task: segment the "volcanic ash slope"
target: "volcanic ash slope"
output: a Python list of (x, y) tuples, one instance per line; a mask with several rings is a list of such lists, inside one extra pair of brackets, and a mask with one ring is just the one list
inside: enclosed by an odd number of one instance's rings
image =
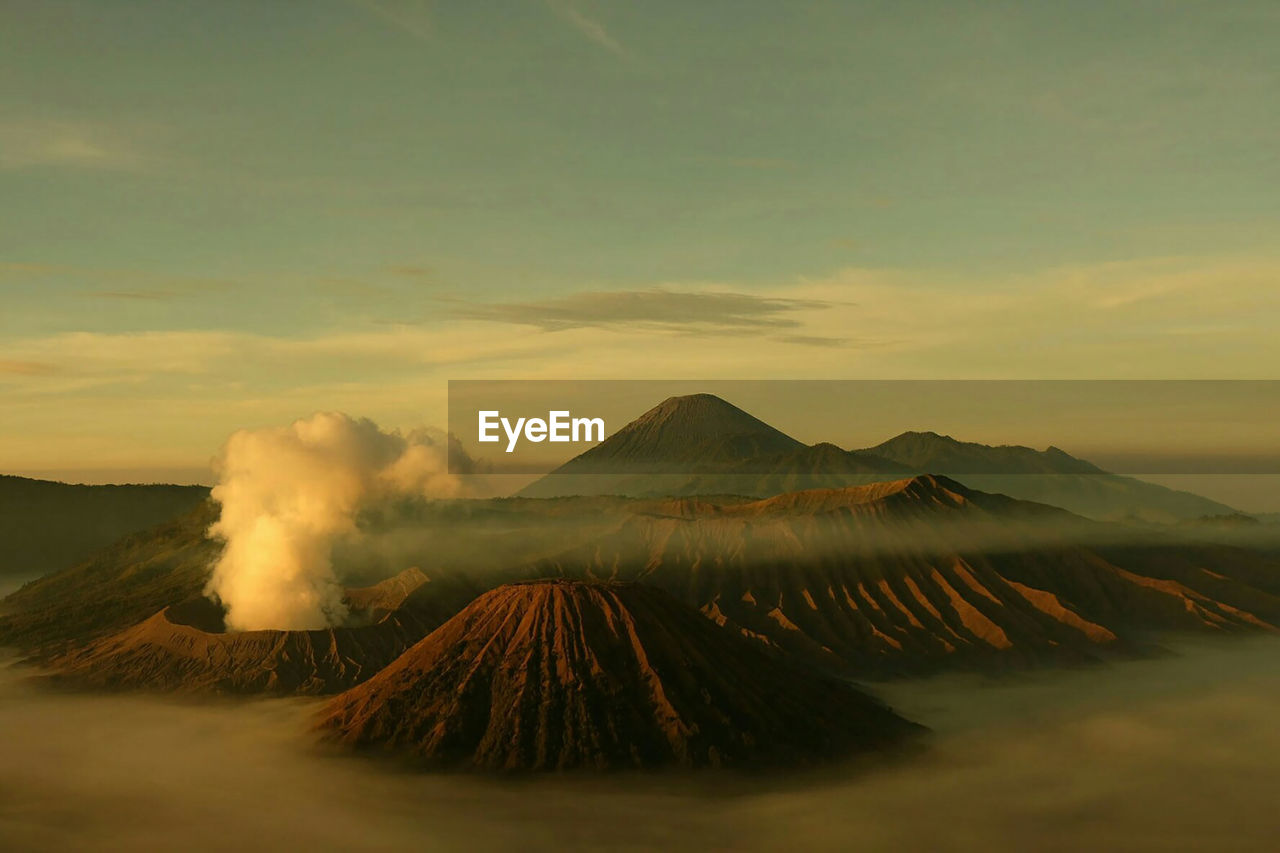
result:
[(820, 676), (782, 660), (722, 628), (660, 590), (636, 584), (547, 580), (505, 585), (483, 595), (369, 681), (333, 699), (319, 726), (350, 746), (380, 748), (414, 757), (434, 766), (507, 771), (802, 764), (892, 746), (920, 729), (844, 682)]
[(194, 693), (309, 695), (338, 693), (372, 676), (474, 598), (474, 589), (463, 581), (443, 575), (433, 581), (418, 569), (410, 569), (373, 587), (347, 591), (353, 624), (317, 630), (261, 630), (230, 632), (225, 629), (221, 608), (202, 596), (163, 609), (147, 619), (120, 632), (74, 647), (49, 662), (57, 681), (86, 688)]

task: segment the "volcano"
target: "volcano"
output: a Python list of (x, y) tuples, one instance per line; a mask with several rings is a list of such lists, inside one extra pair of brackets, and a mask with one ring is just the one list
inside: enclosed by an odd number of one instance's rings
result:
[(319, 725), (341, 743), (408, 755), (433, 766), (508, 771), (803, 764), (895, 745), (919, 729), (845, 682), (810, 673), (717, 626), (662, 591), (637, 584), (548, 580), (506, 585), (486, 593), (366, 683), (333, 699)]
[(729, 471), (752, 458), (780, 456), (805, 449), (805, 445), (713, 394), (670, 397), (632, 421), (599, 444), (577, 456), (520, 492), (523, 497), (549, 497), (567, 494), (652, 494), (681, 485), (691, 474)]
[(1053, 446), (1043, 451), (1017, 445), (990, 446), (929, 432), (906, 432), (871, 448), (846, 450), (829, 443), (806, 445), (712, 394), (668, 398), (600, 443), (519, 492), (526, 497), (609, 494), (642, 497), (693, 495), (736, 495), (766, 497), (801, 490), (861, 485), (918, 474), (944, 474), (972, 488), (1058, 506), (1094, 519), (1170, 524), (1186, 519), (1233, 514), (1234, 509), (1201, 496), (1114, 474)]
[(715, 395), (695, 394), (669, 398), (646, 412), (600, 444), (583, 453), (560, 472), (575, 473), (576, 469), (600, 466), (611, 471), (630, 466), (642, 468), (670, 465), (683, 466), (671, 470), (682, 472), (704, 466), (715, 469), (751, 457), (802, 449), (803, 444)]
[(1129, 529), (1090, 521), (1057, 508), (979, 492), (946, 477), (920, 476), (859, 487), (802, 491), (757, 501), (681, 498), (642, 504), (611, 533), (526, 567), (526, 576), (642, 581), (660, 587), (740, 635), (846, 675), (894, 676), (947, 668), (987, 669), (1094, 660), (1105, 654), (1133, 652), (1145, 634), (1155, 630), (1270, 631), (1280, 618), (1280, 567), (1273, 558), (1240, 549), (1163, 543), (1158, 537), (1136, 543)]
[(375, 586), (347, 591), (347, 600), (352, 609), (351, 625), (315, 630), (283, 630), (225, 631), (222, 607), (201, 596), (165, 608), (134, 626), (65, 652), (48, 662), (57, 681), (77, 686), (104, 689), (139, 689), (162, 692), (298, 695), (320, 695), (340, 692), (372, 676), (468, 602), (476, 591), (458, 578), (431, 579), (414, 567)]

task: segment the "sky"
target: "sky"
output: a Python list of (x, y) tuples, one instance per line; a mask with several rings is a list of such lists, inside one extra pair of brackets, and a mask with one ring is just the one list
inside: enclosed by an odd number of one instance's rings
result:
[(6, 0), (0, 7), (0, 470), (89, 479), (207, 479), (208, 462), (232, 430), (287, 422), (319, 410), (342, 410), (402, 429), (444, 423), (447, 380), (469, 378), (1028, 378), (1278, 378), (1280, 308), (1280, 8), (1271, 0), (1230, 2), (671, 2), (338, 0), (242, 2)]

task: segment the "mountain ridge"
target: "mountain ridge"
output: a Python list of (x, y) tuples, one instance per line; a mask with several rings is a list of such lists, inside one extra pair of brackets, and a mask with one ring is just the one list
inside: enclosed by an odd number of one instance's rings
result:
[[(931, 431), (906, 431), (864, 451), (911, 467), (955, 475), (987, 473), (1106, 474), (1103, 469), (1087, 461), (1073, 456), (1053, 445), (1042, 451), (1023, 445), (990, 445), (958, 439)], [(968, 471), (965, 466), (974, 466)]]
[(1275, 631), (1280, 622), (1280, 564), (1265, 555), (1227, 547), (1184, 544), (1075, 516), (1059, 508), (976, 491), (946, 477), (922, 476), (870, 486), (813, 490), (751, 501), (675, 498), (644, 505), (610, 533), (525, 567), (525, 576), (641, 581), (659, 586), (723, 626), (823, 668), (855, 676), (899, 676), (949, 668), (1004, 669), (1051, 663), (1080, 663), (1138, 651), (1150, 632), (1168, 630)]
[(206, 500), (210, 491), (207, 487), (156, 484), (79, 485), (0, 474), (0, 575), (42, 575), (74, 564), (89, 557), (96, 551), (123, 537), (174, 519), (193, 509)]
[[(1165, 524), (1208, 515), (1227, 515), (1237, 511), (1217, 501), (1133, 478), (1112, 474), (1053, 445), (1042, 451), (1020, 445), (988, 446), (929, 431), (907, 431), (870, 448), (845, 450), (827, 441), (807, 446), (711, 394), (669, 398), (604, 441), (517, 492), (526, 497), (611, 494), (650, 497), (669, 495), (730, 494), (758, 497), (816, 488), (863, 484), (909, 474), (940, 474), (953, 477), (978, 490), (1056, 506), (1098, 519), (1132, 519)], [(736, 429), (750, 425), (763, 440), (744, 441), (717, 434), (717, 423), (725, 418)], [(685, 432), (698, 437), (690, 447), (674, 452)], [(682, 429), (662, 435), (674, 412)], [(688, 425), (709, 410), (716, 414), (707, 423)], [(665, 448), (661, 454), (645, 457), (650, 447)], [(627, 438), (643, 434), (643, 442)]]

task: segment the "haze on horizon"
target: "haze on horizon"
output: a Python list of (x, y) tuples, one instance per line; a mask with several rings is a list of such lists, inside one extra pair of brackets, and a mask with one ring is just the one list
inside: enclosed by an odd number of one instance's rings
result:
[[(1280, 312), (1280, 157), (1280, 70), (1273, 61), (1280, 16), (1272, 2), (777, 4), (528, 0), (501, 8), (398, 0), (330, 0), (308, 4), (17, 1), (0, 9), (0, 226), (0, 470), (96, 480), (196, 480), (233, 430), (287, 423), (318, 410), (343, 410), (395, 429), (443, 423), (447, 378), (1274, 378)], [(968, 440), (1034, 442), (977, 419)]]

